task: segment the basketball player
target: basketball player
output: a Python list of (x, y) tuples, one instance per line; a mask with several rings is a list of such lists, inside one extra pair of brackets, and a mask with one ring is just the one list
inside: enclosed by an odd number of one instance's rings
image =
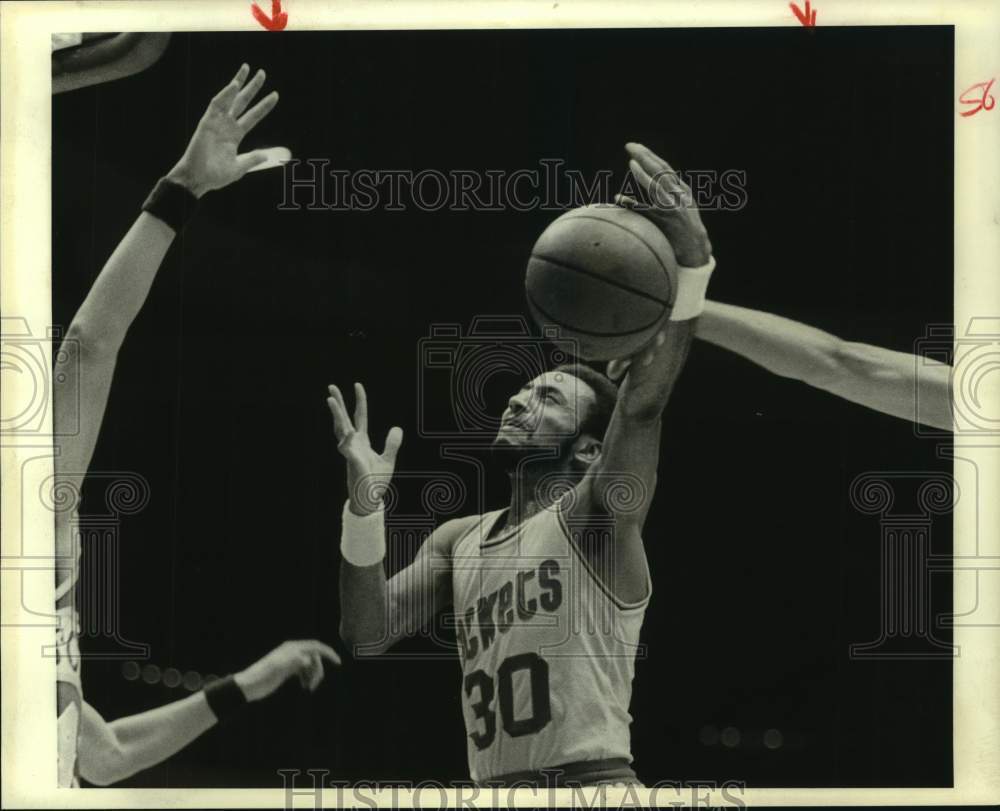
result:
[[(948, 365), (929, 359), (870, 345), (845, 341), (820, 330), (782, 317), (731, 305), (708, 301), (696, 327), (696, 337), (735, 352), (776, 374), (798, 380), (879, 412), (949, 431), (953, 429), (950, 383), (952, 368)], [(652, 178), (673, 174), (672, 167), (641, 144), (627, 144), (631, 173), (648, 198), (639, 206), (634, 198), (619, 195), (615, 201), (660, 223), (665, 211), (649, 196)], [(701, 239), (700, 220), (669, 215), (675, 227), (673, 239), (682, 244)], [(613, 363), (607, 372), (616, 379), (628, 365), (624, 363)], [(689, 198), (680, 202), (693, 209)]]
[[(264, 150), (238, 154), (239, 141), (276, 106), (276, 92), (247, 109), (265, 81), (261, 70), (248, 82), (249, 67), (243, 64), (234, 79), (211, 101), (180, 161), (148, 198), (140, 215), (107, 262), (73, 320), (57, 356), (54, 395), (56, 442), (55, 468), (57, 489), (78, 493), (84, 481), (101, 426), (118, 353), (128, 329), (141, 307), (164, 257), (193, 202), (208, 191), (226, 187), (269, 158)], [(74, 528), (76, 508), (56, 513), (56, 553), (58, 777), (60, 787), (78, 785), (77, 774), (100, 786), (115, 782), (166, 759), (244, 704), (266, 698), (291, 676), (298, 675), (303, 685), (314, 691), (323, 677), (323, 660), (339, 665), (338, 655), (328, 646), (315, 640), (286, 642), (243, 671), (213, 683), (183, 700), (109, 723), (82, 697), (78, 640), (79, 622), (74, 599), (80, 552)], [(79, 431), (69, 430), (79, 416)]]
[[(512, 488), (507, 507), (446, 522), (433, 532), (408, 567), (387, 580), (382, 496), (391, 479), (403, 435), (398, 427), (389, 432), (382, 455), (373, 451), (368, 434), (368, 407), (364, 388), (356, 383), (353, 421), (340, 389), (330, 385), (328, 399), (339, 449), (347, 464), (348, 499), (344, 507), (340, 583), (341, 633), (358, 654), (382, 652), (430, 622), (434, 613), (452, 605), (463, 673), (461, 691), (471, 778), (490, 785), (634, 783), (628, 713), (639, 632), (652, 589), (641, 532), (655, 489), (663, 411), (684, 363), (713, 262), (705, 229), (701, 239), (677, 243), (678, 297), (665, 330), (633, 366), (619, 389), (601, 374), (582, 366), (560, 366), (533, 379), (511, 397), (494, 441), (497, 458), (503, 458)], [(670, 219), (693, 214), (680, 210), (666, 216), (666, 236), (681, 228)], [(662, 181), (679, 188), (677, 176)]]

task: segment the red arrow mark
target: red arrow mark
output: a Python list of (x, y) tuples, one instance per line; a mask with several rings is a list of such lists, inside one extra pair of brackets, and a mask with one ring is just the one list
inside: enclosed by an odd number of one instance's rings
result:
[[(964, 117), (970, 116), (982, 110), (991, 110), (995, 105), (995, 99), (989, 91), (995, 80), (995, 78), (985, 82), (981, 82), (972, 86), (962, 93), (959, 100), (962, 104), (977, 105), (975, 108), (959, 114)], [(965, 96), (978, 88), (982, 88), (982, 94), (978, 97), (966, 99)]]
[(804, 12), (797, 7), (795, 3), (789, 3), (790, 8), (799, 21), (806, 27), (815, 27), (816, 23), (816, 10), (811, 10), (809, 0), (806, 0)]
[(281, 0), (272, 0), (271, 7), (272, 5), (271, 17), (269, 17), (253, 2), (251, 9), (254, 17), (265, 29), (272, 31), (281, 31), (286, 27), (288, 19), (287, 13), (282, 11), (281, 6)]

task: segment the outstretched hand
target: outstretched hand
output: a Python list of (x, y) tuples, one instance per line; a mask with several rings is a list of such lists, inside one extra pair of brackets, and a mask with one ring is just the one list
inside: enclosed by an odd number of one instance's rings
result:
[(239, 154), (238, 147), (243, 138), (262, 120), (268, 115), (278, 102), (278, 93), (274, 90), (252, 107), (247, 109), (263, 85), (265, 78), (264, 70), (258, 70), (250, 81), (246, 81), (250, 71), (249, 65), (243, 64), (233, 79), (211, 101), (199, 122), (183, 156), (167, 177), (185, 186), (198, 197), (211, 190), (222, 188), (240, 179), (250, 170), (267, 160), (267, 150), (261, 149)]
[(681, 180), (676, 171), (664, 160), (641, 144), (630, 143), (625, 146), (629, 159), (629, 168), (645, 199), (640, 200), (621, 194), (615, 196), (615, 202), (648, 218), (662, 230), (673, 248), (678, 263), (685, 267), (701, 267), (709, 261), (712, 247), (689, 186)]
[[(690, 188), (667, 162), (641, 144), (629, 143), (625, 146), (629, 159), (629, 169), (641, 192), (641, 200), (621, 194), (615, 196), (615, 203), (644, 216), (658, 226), (670, 242), (679, 265), (691, 268), (702, 267), (710, 261), (712, 248)], [(680, 326), (681, 322), (668, 322), (655, 338), (630, 358), (616, 359), (609, 362), (606, 371), (607, 376), (614, 381), (620, 381), (631, 367), (634, 372), (629, 383), (630, 389), (647, 388), (662, 376), (654, 365), (661, 355), (683, 358), (683, 352), (665, 352), (662, 348), (670, 338), (672, 347), (678, 337), (691, 330)], [(687, 334), (682, 342), (690, 340)]]
[(334, 385), (329, 385), (327, 403), (333, 416), (335, 433), (338, 443), (338, 450), (347, 461), (347, 480), (351, 511), (360, 517), (378, 510), (393, 475), (397, 454), (402, 442), (403, 432), (399, 427), (393, 427), (388, 433), (383, 454), (379, 454), (372, 448), (368, 433), (368, 412), (366, 391), (360, 383), (355, 383), (355, 409), (353, 423), (348, 413), (344, 398), (338, 387)]
[(277, 690), (284, 682), (293, 676), (297, 676), (303, 688), (313, 692), (324, 679), (324, 661), (333, 666), (340, 666), (341, 659), (331, 646), (317, 640), (286, 641), (244, 670), (234, 675), (234, 679), (246, 697), (248, 701), (256, 701), (267, 697)]

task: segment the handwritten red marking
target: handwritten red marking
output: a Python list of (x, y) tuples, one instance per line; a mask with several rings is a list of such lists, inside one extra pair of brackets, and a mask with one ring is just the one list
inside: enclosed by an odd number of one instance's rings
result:
[(287, 13), (282, 11), (281, 6), (281, 0), (272, 0), (272, 9), (270, 18), (254, 3), (251, 8), (253, 15), (260, 24), (269, 31), (281, 31), (286, 27), (288, 19)]
[[(964, 117), (970, 116), (982, 110), (991, 110), (995, 105), (995, 99), (989, 91), (995, 80), (995, 78), (985, 82), (981, 82), (972, 86), (962, 93), (959, 99), (961, 103), (969, 105), (976, 105), (975, 108), (959, 114)], [(966, 96), (978, 88), (982, 88), (982, 93), (980, 97), (967, 99)]]
[(802, 24), (807, 27), (815, 27), (816, 23), (816, 10), (811, 10), (809, 0), (805, 0), (805, 11), (800, 10), (795, 3), (789, 3), (790, 8), (794, 14)]

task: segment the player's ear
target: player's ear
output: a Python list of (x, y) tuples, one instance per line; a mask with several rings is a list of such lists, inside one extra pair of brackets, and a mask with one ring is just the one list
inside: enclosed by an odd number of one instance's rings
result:
[(584, 434), (576, 440), (576, 444), (574, 450), (574, 456), (578, 462), (587, 467), (595, 463), (601, 457), (602, 445), (601, 441), (587, 434)]

